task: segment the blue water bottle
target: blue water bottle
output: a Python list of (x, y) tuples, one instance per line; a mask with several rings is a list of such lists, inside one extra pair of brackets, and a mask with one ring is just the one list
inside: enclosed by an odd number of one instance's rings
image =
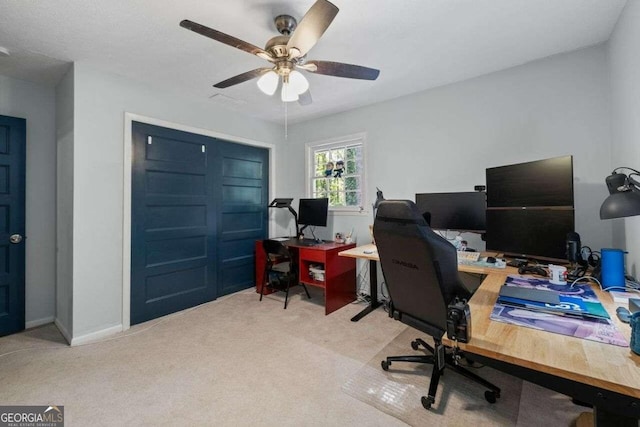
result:
[(625, 287), (624, 266), (624, 256), (625, 252), (621, 249), (603, 248), (601, 251), (601, 264), (602, 268), (601, 279), (602, 286), (605, 290), (610, 287)]

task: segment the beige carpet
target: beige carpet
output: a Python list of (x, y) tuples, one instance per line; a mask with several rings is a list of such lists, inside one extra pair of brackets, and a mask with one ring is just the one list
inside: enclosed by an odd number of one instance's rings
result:
[[(310, 302), (297, 291), (284, 311), (282, 293), (269, 295), (260, 303), (255, 292), (245, 291), (176, 315), (138, 325), (110, 340), (73, 348), (66, 346), (53, 324), (0, 339), (0, 404), (45, 405), (49, 404), (64, 405), (67, 426), (99, 425), (118, 426), (124, 425), (319, 426), (403, 426), (407, 422), (343, 391), (343, 386), (376, 359), (407, 328), (402, 323), (389, 319), (381, 308), (356, 323), (348, 320), (364, 307), (354, 303), (325, 317), (321, 292), (314, 288)], [(445, 420), (452, 425), (461, 425), (470, 416), (453, 410), (454, 393), (444, 392), (438, 398), (447, 401), (442, 415), (434, 415), (432, 425)], [(533, 414), (546, 405), (546, 399), (535, 391), (526, 399), (512, 398), (519, 402), (519, 420), (528, 411)], [(486, 404), (481, 395), (467, 402), (467, 412), (481, 414)], [(550, 425), (565, 425), (565, 414), (560, 414)], [(522, 426), (541, 425), (533, 415)], [(507, 419), (501, 417), (494, 426)], [(512, 425), (513, 417), (504, 425)]]

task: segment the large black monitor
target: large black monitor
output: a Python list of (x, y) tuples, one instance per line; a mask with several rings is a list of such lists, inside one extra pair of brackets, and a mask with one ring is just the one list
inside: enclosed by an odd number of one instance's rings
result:
[(415, 197), (416, 203), (418, 210), (423, 216), (427, 211), (430, 215), (430, 221), (428, 221), (432, 229), (445, 230), (452, 230), (464, 232), (469, 232), (484, 233), (486, 229), (486, 221), (485, 217), (486, 203), (486, 197), (484, 192), (455, 192), (451, 193), (418, 193)]
[(575, 229), (574, 210), (573, 161), (572, 156), (560, 157), (486, 169), (487, 195), (487, 218), (486, 249), (508, 255), (555, 261), (566, 261), (567, 257), (565, 249), (567, 234)]
[(487, 210), (487, 217), (486, 250), (503, 253), (508, 256), (513, 256), (525, 258), (532, 258), (550, 261), (566, 261), (566, 242), (567, 234), (574, 231), (574, 212), (571, 208), (566, 210), (542, 208), (538, 209), (507, 209)]
[(572, 156), (559, 157), (511, 165), (490, 168), (486, 168), (487, 208), (498, 207), (574, 206), (573, 181), (573, 167)]
[(328, 198), (315, 198), (313, 199), (300, 199), (298, 213), (298, 224), (305, 226), (327, 226), (328, 206)]

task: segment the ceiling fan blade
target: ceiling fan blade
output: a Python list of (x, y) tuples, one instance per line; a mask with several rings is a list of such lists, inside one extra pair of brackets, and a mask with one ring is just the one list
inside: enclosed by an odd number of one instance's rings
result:
[(254, 45), (229, 35), (189, 20), (184, 20), (180, 22), (180, 26), (212, 39), (233, 47), (258, 56), (272, 62), (273, 58), (269, 53)]
[(214, 87), (222, 89), (259, 77), (267, 72), (271, 70), (271, 68), (259, 68), (235, 76), (218, 83), (214, 85)]
[(303, 106), (310, 105), (313, 101), (311, 95), (310, 90), (308, 90), (303, 93), (299, 95), (298, 103)]
[(316, 43), (329, 26), (337, 14), (339, 10), (336, 6), (326, 0), (317, 0), (304, 16), (293, 33), (286, 46), (290, 52), (290, 58), (296, 58), (305, 55)]
[(337, 62), (325, 61), (319, 61), (311, 60), (299, 67), (308, 71), (320, 74), (348, 78), (370, 80), (376, 80), (380, 73), (379, 70), (362, 66), (355, 65)]

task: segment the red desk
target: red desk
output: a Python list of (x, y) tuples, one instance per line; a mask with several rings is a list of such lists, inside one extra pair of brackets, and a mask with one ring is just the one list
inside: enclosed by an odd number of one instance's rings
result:
[[(356, 247), (355, 244), (341, 244), (332, 242), (318, 244), (314, 246), (301, 246), (295, 238), (283, 242), (292, 252), (297, 257), (299, 266), (299, 282), (324, 289), (325, 304), (325, 314), (328, 314), (356, 300), (356, 261), (352, 258), (338, 257), (339, 252)], [(262, 245), (262, 240), (255, 242), (255, 266), (256, 290), (258, 294), (264, 282), (264, 272), (266, 257)], [(309, 264), (324, 264), (325, 276), (325, 281), (318, 281), (311, 278), (309, 274)], [(265, 288), (265, 294), (272, 293)]]

